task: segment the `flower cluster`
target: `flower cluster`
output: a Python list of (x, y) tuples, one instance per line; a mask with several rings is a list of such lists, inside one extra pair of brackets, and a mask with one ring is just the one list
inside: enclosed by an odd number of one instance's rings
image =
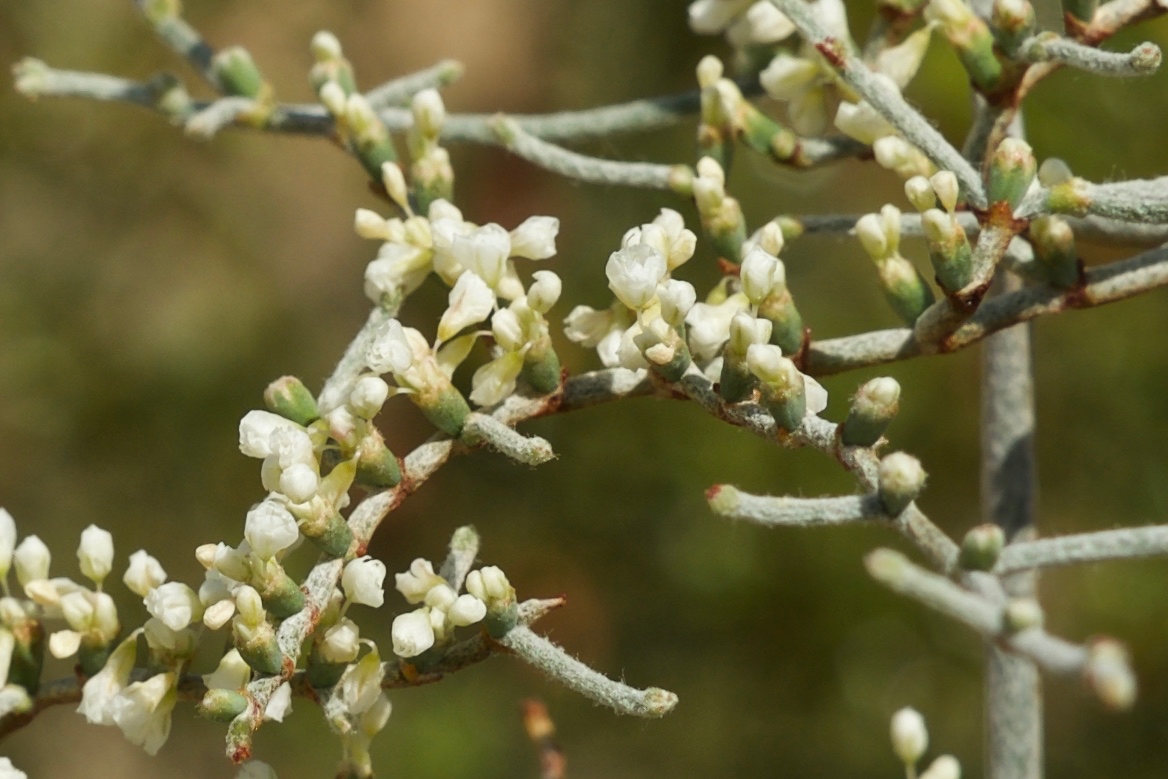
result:
[(410, 605), (421, 605), (416, 610), (396, 616), (392, 626), (392, 637), (395, 654), (405, 659), (417, 658), (433, 648), (448, 644), (456, 627), (468, 626), (486, 620), (488, 630), (494, 634), (503, 635), (515, 624), (517, 609), (514, 590), (505, 575), (499, 568), (491, 566), (472, 571), (465, 578), (465, 593), (460, 594), (460, 581), (450, 581), (434, 572), (431, 561), (419, 558), (412, 562), (408, 571), (395, 575), (395, 586)]

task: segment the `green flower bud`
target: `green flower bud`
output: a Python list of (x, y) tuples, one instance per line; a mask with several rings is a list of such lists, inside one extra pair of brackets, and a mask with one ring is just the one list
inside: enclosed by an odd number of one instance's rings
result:
[(277, 559), (273, 557), (263, 563), (262, 569), (254, 570), (250, 584), (260, 593), (264, 607), (279, 620), (300, 612), (304, 606), (304, 595), (299, 586), (292, 578), (288, 576)]
[(319, 418), (319, 413), (315, 399), (301, 380), (293, 376), (284, 376), (272, 382), (264, 392), (264, 403), (270, 411), (305, 426)]
[(355, 481), (361, 485), (377, 489), (386, 489), (396, 486), (401, 480), (401, 470), (399, 462), (386, 445), (382, 436), (378, 430), (370, 425), (368, 432), (361, 440), (357, 447), (356, 453), (357, 467)]
[(922, 223), (937, 281), (947, 294), (954, 294), (964, 288), (972, 279), (973, 270), (972, 251), (964, 230), (954, 216), (938, 209), (931, 209), (922, 215)]
[(885, 456), (880, 463), (878, 472), (879, 482), (878, 493), (884, 507), (890, 516), (898, 516), (919, 494), (925, 483), (926, 475), (918, 459), (902, 452), (896, 452)]
[(197, 708), (198, 715), (217, 722), (230, 722), (247, 709), (249, 705), (248, 697), (237, 691), (222, 689), (213, 689), (207, 691)]
[(236, 46), (224, 49), (217, 53), (212, 60), (212, 69), (225, 91), (232, 95), (257, 99), (270, 95), (270, 87), (266, 84), (262, 75), (248, 51), (241, 47)]
[(962, 541), (959, 562), (962, 568), (966, 570), (989, 571), (993, 568), (997, 561), (1005, 542), (1004, 534), (1001, 528), (994, 524), (984, 524), (973, 528), (966, 535)]
[(1003, 611), (1003, 627), (1007, 632), (1014, 633), (1031, 628), (1042, 626), (1044, 619), (1043, 609), (1036, 599), (1030, 598), (1015, 598), (1008, 603)]
[(1037, 173), (1037, 165), (1032, 149), (1025, 141), (1015, 138), (1006, 138), (998, 146), (991, 156), (989, 165), (987, 195), (990, 203), (1007, 202), (1011, 211), (1015, 210), (1032, 183)]
[(876, 444), (898, 412), (898, 402), (901, 388), (894, 378), (883, 377), (870, 380), (861, 386), (853, 398), (848, 416), (842, 426), (841, 433), (841, 441), (844, 445), (869, 447)]
[(545, 395), (554, 392), (559, 388), (562, 377), (562, 370), (560, 362), (549, 338), (543, 337), (532, 344), (525, 355), (521, 375), (535, 392), (541, 395)]
[(1075, 239), (1072, 227), (1063, 219), (1051, 216), (1032, 220), (1029, 232), (1035, 251), (1035, 255), (1046, 279), (1052, 284), (1063, 289), (1073, 288), (1080, 282), (1080, 268), (1075, 246)]

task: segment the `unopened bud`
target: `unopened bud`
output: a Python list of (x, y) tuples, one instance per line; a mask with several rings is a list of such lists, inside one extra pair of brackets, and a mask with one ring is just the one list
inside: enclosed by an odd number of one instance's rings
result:
[(926, 770), (920, 775), (920, 779), (961, 779), (961, 769), (959, 761), (951, 755), (942, 755), (934, 760)]
[(973, 528), (967, 533), (962, 541), (959, 562), (964, 570), (989, 571), (994, 567), (1005, 543), (1004, 533), (1000, 527), (991, 523), (986, 523)]
[(1002, 49), (1007, 52), (1015, 52), (1021, 42), (1033, 34), (1035, 27), (1035, 11), (1029, 0), (994, 0), (992, 11), (992, 24), (995, 35)]
[(929, 181), (943, 209), (952, 214), (955, 210), (959, 195), (959, 185), (956, 175), (952, 172), (945, 169), (934, 174)]
[(914, 176), (906, 181), (904, 187), (906, 197), (917, 210), (923, 212), (936, 206), (936, 196), (930, 181), (923, 176)]
[(1026, 193), (1035, 177), (1037, 164), (1032, 149), (1025, 141), (1015, 138), (1006, 138), (999, 145), (990, 158), (987, 194), (990, 203), (1007, 202), (1012, 212), (1017, 207)]
[(1046, 187), (1052, 187), (1067, 183), (1074, 178), (1072, 170), (1064, 160), (1052, 157), (1045, 160), (1040, 167), (1037, 174), (1040, 183)]
[(1125, 709), (1130, 707), (1136, 698), (1137, 690), (1136, 680), (1131, 670), (1127, 651), (1120, 643), (1110, 639), (1098, 639), (1092, 643), (1085, 669), (1085, 677), (1088, 684), (1100, 698), (1104, 704), (1113, 709)]
[(892, 516), (898, 516), (919, 494), (925, 484), (926, 474), (917, 458), (902, 452), (896, 452), (885, 456), (880, 463), (878, 472), (879, 478), (879, 496), (886, 511)]
[(915, 766), (916, 762), (922, 757), (928, 746), (928, 734), (924, 719), (920, 713), (913, 709), (908, 707), (898, 710), (892, 717), (890, 727), (890, 734), (893, 751), (906, 766)]
[(886, 429), (898, 412), (899, 406), (900, 387), (894, 378), (887, 377), (873, 379), (861, 386), (853, 398), (849, 414), (842, 427), (841, 440), (844, 445), (870, 447), (878, 442)]
[(932, 209), (923, 213), (922, 220), (931, 259), (938, 283), (950, 294), (955, 293), (964, 288), (971, 281), (973, 272), (972, 251), (964, 230), (953, 215), (937, 209)]
[(1044, 277), (1052, 284), (1063, 289), (1070, 289), (1080, 282), (1080, 272), (1073, 231), (1067, 220), (1054, 216), (1037, 218), (1031, 222), (1029, 233), (1035, 250), (1035, 254)]
[(401, 469), (397, 459), (386, 445), (379, 431), (373, 429), (362, 439), (356, 450), (357, 464), (356, 483), (377, 489), (386, 489), (396, 486), (401, 480)]
[(301, 380), (293, 376), (284, 376), (272, 382), (264, 391), (264, 402), (269, 410), (301, 425), (307, 425), (319, 417), (317, 405), (314, 397)]
[(1043, 609), (1036, 599), (1030, 598), (1015, 598), (1008, 602), (1003, 611), (1003, 627), (1007, 632), (1014, 633), (1028, 629), (1042, 626), (1044, 617)]
[(236, 96), (254, 98), (260, 97), (265, 87), (264, 79), (249, 52), (241, 47), (236, 46), (224, 49), (215, 55), (212, 61), (212, 69), (226, 93)]
[(218, 689), (207, 690), (202, 700), (197, 707), (197, 713), (204, 718), (219, 722), (230, 722), (249, 707), (248, 700), (246, 696), (236, 690)]

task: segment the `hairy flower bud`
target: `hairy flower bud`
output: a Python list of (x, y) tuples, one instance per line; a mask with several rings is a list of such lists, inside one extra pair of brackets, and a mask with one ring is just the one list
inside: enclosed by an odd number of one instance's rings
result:
[(892, 516), (898, 516), (917, 496), (923, 487), (926, 475), (918, 459), (902, 452), (896, 452), (885, 456), (880, 463), (878, 472), (879, 480), (879, 496), (887, 512)]

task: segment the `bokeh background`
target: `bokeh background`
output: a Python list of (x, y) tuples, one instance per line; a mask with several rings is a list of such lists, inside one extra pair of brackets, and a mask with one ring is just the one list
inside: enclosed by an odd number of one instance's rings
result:
[[(483, 558), (506, 569), (523, 597), (567, 593), (570, 605), (541, 624), (553, 638), (607, 674), (679, 692), (680, 707), (662, 722), (618, 718), (507, 659), (495, 659), (430, 687), (393, 693), (394, 713), (373, 753), (386, 776), (509, 777), (536, 775), (536, 759), (522, 731), (518, 703), (528, 695), (547, 701), (576, 777), (897, 777), (886, 734), (889, 713), (909, 703), (927, 714), (935, 750), (956, 753), (972, 777), (981, 772), (980, 644), (972, 634), (873, 585), (859, 562), (866, 549), (900, 540), (881, 530), (768, 531), (718, 520), (705, 508), (703, 489), (722, 481), (760, 492), (819, 495), (854, 489), (834, 463), (813, 452), (780, 450), (680, 403), (640, 400), (536, 422), (529, 429), (552, 440), (561, 458), (533, 471), (486, 452), (453, 462), (386, 522), (370, 550), (398, 572), (416, 555), (440, 559), (452, 529), (473, 522), (484, 535)], [(193, 142), (158, 117), (131, 107), (20, 98), (0, 79), (0, 503), (54, 548), (56, 575), (75, 575), (76, 536), (90, 522), (114, 530), (120, 565), (143, 545), (176, 577), (198, 582), (197, 543), (238, 539), (246, 507), (261, 497), (257, 464), (237, 453), (236, 424), (272, 378), (288, 372), (319, 382), (367, 313), (360, 275), (376, 249), (351, 233), (353, 209), (378, 206), (357, 165), (325, 141), (228, 131), (210, 143)], [(308, 100), (309, 38), (322, 27), (338, 33), (364, 87), (451, 56), (466, 63), (466, 76), (445, 94), (451, 111), (540, 111), (579, 108), (689, 88), (697, 59), (725, 44), (690, 34), (680, 0), (343, 0), (189, 0), (187, 15), (215, 45), (245, 44), (286, 100)], [(1035, 325), (1042, 530), (1049, 535), (1163, 521), (1168, 517), (1166, 298), (1157, 293), (1113, 306), (1040, 321)], [(1041, 583), (1051, 628), (1076, 640), (1105, 631), (1130, 642), (1143, 697), (1129, 714), (1108, 714), (1073, 680), (1048, 681), (1048, 775), (1162, 777), (1168, 770), (1168, 563), (1162, 560), (1053, 571)], [(512, 226), (530, 214), (556, 214), (563, 224), (554, 268), (566, 281), (560, 314), (579, 303), (607, 303), (602, 265), (627, 227), (650, 219), (663, 204), (696, 214), (667, 195), (601, 189), (562, 180), (492, 148), (456, 147), (457, 200), (469, 218)], [(1063, 71), (1036, 90), (1025, 115), (1038, 157), (1059, 156), (1093, 180), (1159, 175), (1167, 170), (1168, 76), (1114, 81)], [(977, 347), (962, 353), (890, 366), (905, 390), (891, 445), (919, 454), (931, 475), (923, 508), (954, 535), (977, 523)], [(34, 54), (55, 66), (143, 76), (174, 69), (200, 90), (193, 74), (155, 39), (129, 3), (0, 0), (0, 62)], [(50, 710), (0, 748), (33, 777), (229, 777), (221, 726), (198, 720), (184, 703), (168, 744), (155, 760), (63, 708)], [(807, 237), (784, 250), (791, 288), (817, 337), (895, 325), (865, 254), (851, 241)], [(783, 171), (743, 151), (729, 181), (754, 226), (778, 213), (867, 211), (904, 198), (893, 174), (853, 162), (810, 172)], [(255, 751), (286, 777), (330, 775), (338, 750), (313, 703), (299, 700), (287, 724), (262, 728)], [(967, 88), (955, 57), (938, 38), (910, 94), (951, 139), (960, 139), (969, 117)], [(619, 137), (587, 147), (592, 153), (634, 160), (692, 160), (692, 126), (647, 137)], [(393, 448), (403, 454), (429, 433), (412, 405), (392, 402), (381, 423)], [(445, 290), (429, 285), (410, 300), (404, 318), (432, 330)], [(848, 395), (871, 371), (831, 379), (829, 418), (841, 419)], [(385, 611), (360, 615), (369, 635), (387, 640), (390, 616), (405, 604), (391, 591)], [(717, 278), (708, 247), (681, 274), (704, 289)], [(1112, 47), (1168, 38), (1163, 21), (1120, 35)], [(560, 353), (573, 371), (594, 367), (596, 356), (565, 343)], [(141, 624), (142, 605), (115, 585), (125, 625)], [(1082, 245), (1089, 263), (1117, 258), (1116, 250)], [(196, 671), (212, 666), (220, 637), (212, 637)], [(871, 4), (856, 2), (853, 29), (866, 26)], [(1049, 27), (1058, 17), (1047, 3), (1040, 9)]]

